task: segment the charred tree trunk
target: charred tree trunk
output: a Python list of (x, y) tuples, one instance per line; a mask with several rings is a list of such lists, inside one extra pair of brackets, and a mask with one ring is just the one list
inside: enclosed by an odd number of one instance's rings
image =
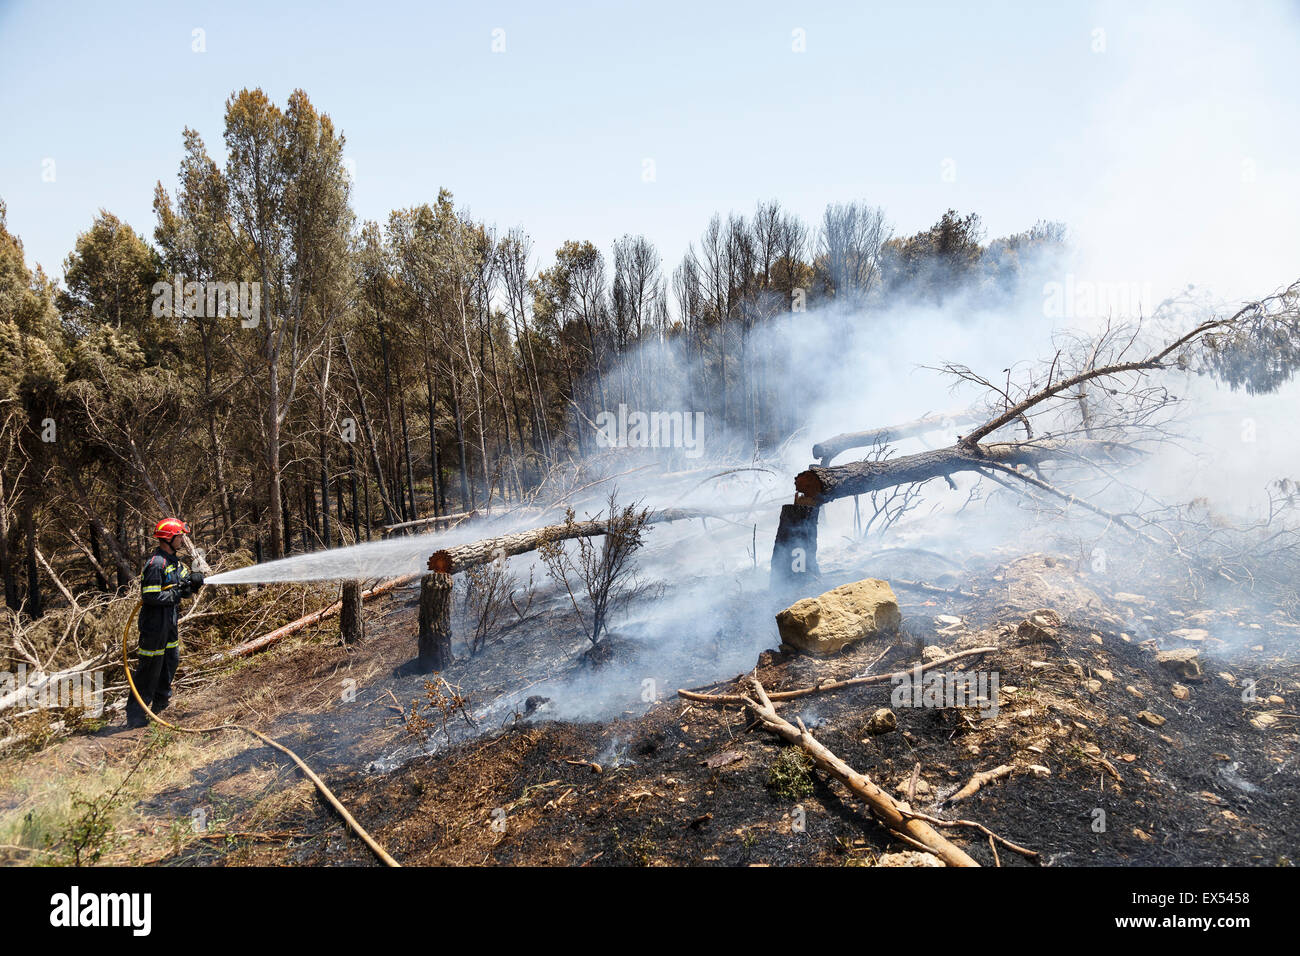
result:
[[(315, 546), (311, 540), (312, 536), (316, 538), (319, 543), (321, 536), (315, 490), (309, 481), (304, 481), (302, 487), (303, 511), (304, 515), (303, 538), (305, 552), (315, 551)], [(328, 498), (324, 504), (328, 509)]]
[(418, 673), (429, 673), (443, 670), (452, 663), (450, 612), (453, 580), (449, 573), (434, 572), (425, 575), (422, 579), (419, 610), (418, 657), (414, 664)]
[[(291, 551), (292, 545), (292, 518), (289, 501), (289, 496), (282, 494), (280, 478), (277, 474), (275, 485), (279, 503), (277, 510), (274, 500), (268, 511), (268, 517), (271, 517), (271, 556), (273, 560), (283, 557)], [(279, 519), (275, 518), (278, 509)], [(283, 523), (277, 525), (277, 520)]]
[(353, 645), (363, 640), (365, 635), (365, 627), (362, 603), (362, 587), (360, 581), (345, 581), (342, 587), (342, 604), (340, 614), (340, 631), (342, 642), (346, 645)]
[[(326, 420), (326, 410), (324, 400), (322, 400), (319, 428), (319, 443), (318, 450), (319, 460), (320, 508), (321, 539), (325, 548), (331, 547), (330, 503), (330, 481), (328, 435)], [(341, 521), (341, 506), (339, 518)]]
[(769, 589), (778, 592), (791, 589), (806, 581), (819, 577), (820, 573), (817, 561), (817, 523), (820, 509), (814, 505), (788, 504), (782, 506), (771, 562)]

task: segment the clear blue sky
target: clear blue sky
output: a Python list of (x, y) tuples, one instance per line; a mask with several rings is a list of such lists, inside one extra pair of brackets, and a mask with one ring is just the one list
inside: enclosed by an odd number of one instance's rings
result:
[[(53, 273), (101, 206), (151, 238), (153, 184), (174, 185), (184, 125), (195, 127), (221, 159), (223, 103), (234, 89), (260, 86), (280, 104), (299, 86), (347, 135), (346, 155), (357, 164), (353, 207), (361, 217), (383, 220), (392, 208), (433, 200), (441, 186), (488, 224), (526, 226), (544, 263), (564, 239), (590, 239), (605, 249), (623, 232), (643, 232), (659, 246), (669, 271), (713, 211), (749, 211), (757, 200), (775, 197), (813, 222), (827, 201), (856, 198), (882, 205), (899, 233), (923, 228), (949, 206), (982, 214), (992, 236), (1024, 228), (1041, 218), (1061, 219), (1112, 251), (1104, 268), (1191, 276), (1233, 248), (1228, 281), (1258, 269), (1264, 282), (1295, 262), (1300, 160), (1300, 14), (1295, 3), (1148, 6), (1128, 3), (578, 3), (33, 3), (0, 1), (0, 194), (29, 256)], [(192, 52), (194, 29), (203, 29), (206, 52)], [(55, 182), (41, 181), (46, 158), (55, 160)], [(496, 28), (504, 30), (505, 52), (491, 51)], [(645, 159), (655, 162), (655, 182), (642, 182)], [(805, 31), (806, 52), (793, 50), (795, 29)]]

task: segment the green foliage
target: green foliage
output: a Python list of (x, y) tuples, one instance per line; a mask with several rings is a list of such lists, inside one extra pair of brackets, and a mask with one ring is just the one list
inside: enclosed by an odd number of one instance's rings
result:
[(78, 795), (73, 797), (73, 818), (57, 843), (66, 864), (76, 866), (93, 865), (111, 848), (114, 829), (111, 814), (112, 802), (100, 803)]
[(791, 800), (797, 800), (812, 794), (814, 789), (812, 773), (814, 765), (811, 759), (800, 747), (790, 747), (782, 750), (771, 764), (769, 771), (768, 787), (775, 795)]

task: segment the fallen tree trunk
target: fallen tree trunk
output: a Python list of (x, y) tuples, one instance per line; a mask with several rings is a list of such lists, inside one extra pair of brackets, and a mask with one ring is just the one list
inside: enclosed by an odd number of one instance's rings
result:
[(48, 674), (32, 671), (31, 680), (0, 698), (0, 711), (24, 702), (31, 696), (39, 694), (46, 688), (52, 685), (57, 687), (61, 681), (106, 667), (111, 666), (112, 653), (105, 651), (68, 669)]
[[(341, 599), (330, 605), (287, 624), (273, 631), (213, 655), (209, 660), (211, 664), (247, 656), (261, 651), (281, 640), (309, 626), (331, 618), (340, 613), (343, 603)], [(393, 590), (418, 578), (420, 573), (401, 576), (382, 583), (361, 594), (361, 601), (364, 602)]]
[(765, 729), (802, 748), (822, 770), (835, 777), (868, 803), (875, 816), (888, 827), (908, 839), (920, 844), (950, 866), (976, 867), (980, 864), (936, 831), (929, 823), (911, 816), (911, 809), (897, 802), (863, 775), (857, 772), (813, 737), (800, 720), (798, 728), (779, 716), (761, 684), (756, 678), (750, 678), (749, 683), (754, 696), (745, 698), (745, 703), (761, 721)]
[[(448, 574), (458, 573), (468, 568), (487, 563), (501, 556), (513, 556), (535, 550), (547, 542), (606, 534), (608, 520), (596, 519), (549, 526), (489, 538), (434, 552), (428, 563), (428, 570)], [(681, 509), (665, 509), (651, 514), (645, 523), (656, 523), (697, 518), (722, 517), (715, 513)]]
[(870, 493), (902, 484), (922, 482), (967, 471), (977, 471), (999, 465), (1006, 467), (1025, 465), (1036, 468), (1045, 462), (1075, 459), (1114, 458), (1116, 454), (1132, 450), (1113, 442), (1081, 440), (1073, 441), (1046, 439), (1042, 441), (967, 445), (961, 443), (904, 457), (875, 461), (863, 461), (828, 467), (813, 465), (795, 477), (795, 491), (810, 503), (821, 504), (841, 498)]
[(812, 451), (813, 457), (818, 458), (822, 466), (828, 466), (835, 457), (848, 450), (903, 440), (943, 428), (983, 422), (984, 417), (967, 410), (954, 413), (928, 415), (903, 424), (840, 434), (814, 444)]

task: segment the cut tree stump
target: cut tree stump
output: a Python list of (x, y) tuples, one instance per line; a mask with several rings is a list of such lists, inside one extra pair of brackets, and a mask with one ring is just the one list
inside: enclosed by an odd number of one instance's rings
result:
[(342, 641), (346, 646), (358, 643), (364, 639), (365, 629), (361, 581), (344, 581), (342, 588), (342, 604), (340, 614), (340, 633)]
[(769, 591), (786, 592), (807, 581), (817, 579), (820, 575), (817, 559), (817, 525), (819, 510), (815, 505), (787, 504), (782, 507), (772, 555), (769, 583)]
[(433, 572), (422, 577), (419, 609), (418, 656), (414, 664), (418, 673), (430, 673), (443, 670), (452, 663), (451, 632), (450, 616), (453, 579), (449, 573)]

